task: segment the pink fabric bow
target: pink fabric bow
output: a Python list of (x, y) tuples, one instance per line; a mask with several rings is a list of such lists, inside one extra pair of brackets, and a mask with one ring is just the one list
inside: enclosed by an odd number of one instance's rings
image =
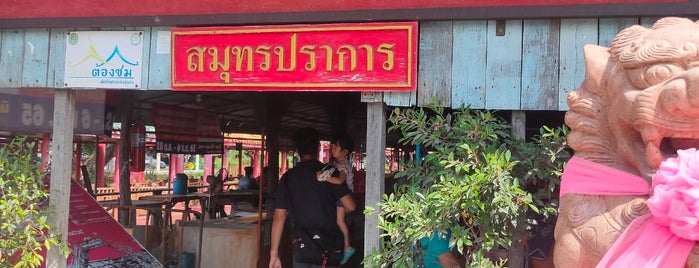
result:
[[(678, 157), (665, 160), (653, 177), (653, 195), (647, 202), (651, 213), (635, 219), (626, 229), (596, 267), (683, 267), (699, 234), (699, 153), (696, 149), (678, 150)], [(572, 157), (564, 171), (561, 184), (561, 194), (574, 193), (593, 195), (646, 195), (649, 191), (646, 181), (638, 176), (576, 157)]]

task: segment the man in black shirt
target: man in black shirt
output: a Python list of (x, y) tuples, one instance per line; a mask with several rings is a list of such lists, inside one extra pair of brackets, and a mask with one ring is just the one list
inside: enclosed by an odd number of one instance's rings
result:
[[(270, 268), (281, 268), (281, 263), (278, 250), (287, 214), (291, 215), (293, 224), (292, 229), (297, 231), (314, 230), (322, 230), (328, 233), (339, 234), (338, 239), (343, 239), (340, 231), (336, 223), (336, 203), (339, 199), (347, 213), (353, 211), (356, 205), (349, 189), (345, 184), (334, 184), (318, 181), (315, 173), (323, 168), (323, 163), (317, 160), (319, 141), (318, 131), (311, 128), (302, 128), (294, 133), (293, 141), (301, 160), (295, 167), (287, 171), (280, 180), (277, 195), (271, 234)], [(301, 263), (294, 260), (294, 268), (332, 267), (323, 265), (305, 263)]]

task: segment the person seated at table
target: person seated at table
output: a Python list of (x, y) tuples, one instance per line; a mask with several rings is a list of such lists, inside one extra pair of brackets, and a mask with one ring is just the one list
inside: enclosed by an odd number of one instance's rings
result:
[(222, 192), (223, 190), (223, 180), (219, 176), (209, 175), (206, 177), (206, 181), (208, 184), (208, 192), (213, 193)]
[(259, 189), (259, 186), (257, 182), (252, 176), (253, 171), (253, 167), (252, 166), (248, 166), (244, 168), (245, 172), (245, 176), (241, 177), (238, 182), (238, 189), (241, 190), (255, 190)]
[[(223, 179), (219, 176), (208, 175), (206, 180), (208, 184), (208, 193), (219, 193), (223, 192)], [(225, 211), (225, 203), (214, 202), (213, 204), (209, 204), (213, 208), (209, 211), (215, 215), (219, 212), (220, 217), (225, 217), (228, 215)], [(212, 199), (215, 200), (217, 199)]]

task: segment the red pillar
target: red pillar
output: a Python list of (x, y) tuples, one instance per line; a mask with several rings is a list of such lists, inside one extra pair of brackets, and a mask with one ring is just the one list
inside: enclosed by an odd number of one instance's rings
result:
[(259, 150), (253, 149), (252, 152), (252, 156), (251, 165), (253, 168), (253, 174), (250, 176), (255, 177), (257, 176), (256, 172), (257, 173), (259, 161), (259, 155), (258, 157)]
[(120, 172), (119, 168), (120, 164), (119, 158), (120, 160), (120, 143), (118, 140), (115, 144), (115, 155), (114, 168), (113, 187), (118, 190), (119, 188), (119, 176)]
[(213, 155), (209, 154), (205, 155), (204, 156), (204, 164), (203, 177), (205, 178), (209, 175), (215, 175), (213, 171), (213, 167), (214, 163), (213, 159)]
[(100, 142), (97, 146), (97, 155), (96, 182), (96, 187), (104, 187), (105, 185), (104, 170), (105, 164), (106, 144)]
[(324, 162), (323, 147), (320, 143), (318, 146), (319, 146), (318, 152), (317, 159), (319, 159), (319, 161)]
[(144, 171), (139, 171), (141, 172), (130, 172), (130, 178), (132, 182), (144, 183)]
[(260, 151), (264, 154), (264, 161), (261, 163), (263, 164), (262, 166), (264, 169), (264, 167), (269, 165), (269, 153), (265, 150)]
[(41, 150), (42, 160), (41, 170), (46, 171), (48, 170), (48, 163), (50, 159), (49, 152), (49, 147), (51, 139), (51, 134), (49, 133), (44, 133), (42, 136)]
[(74, 170), (73, 175), (74, 173), (74, 179), (78, 180), (79, 182), (81, 179), (81, 163), (82, 157), (81, 159), (82, 153), (82, 142), (78, 141), (76, 143), (75, 141), (74, 161)]
[[(221, 167), (227, 170), (224, 173), (223, 171), (222, 176), (229, 176), (227, 169), (228, 166), (227, 161), (227, 149), (224, 145), (224, 149), (223, 152), (221, 156)], [(226, 177), (222, 178), (225, 179), (225, 178)]]
[(175, 173), (176, 175), (176, 162), (175, 155), (171, 153), (169, 155), (168, 153), (169, 165), (169, 172), (168, 177), (166, 181), (169, 182), (170, 182), (172, 178), (174, 178)]
[(175, 155), (176, 162), (176, 166), (175, 173), (183, 173), (184, 169), (184, 155), (180, 154), (176, 154), (178, 155)]
[(281, 151), (281, 162), (280, 171), (280, 175), (286, 172), (287, 166), (287, 152), (285, 151)]
[(241, 144), (241, 149), (238, 150), (238, 176), (243, 175), (242, 155), (243, 152), (242, 147), (242, 146)]

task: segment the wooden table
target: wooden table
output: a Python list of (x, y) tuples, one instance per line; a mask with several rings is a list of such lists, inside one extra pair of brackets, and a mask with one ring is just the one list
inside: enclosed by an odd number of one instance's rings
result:
[[(166, 204), (166, 202), (160, 201), (136, 200), (131, 200), (131, 206), (125, 207), (121, 207), (127, 209), (146, 209), (149, 216), (153, 216), (154, 224), (162, 228), (163, 224), (163, 216), (162, 209)], [(102, 207), (106, 207), (112, 209), (120, 207), (119, 200), (110, 200), (106, 201), (97, 201)], [(135, 217), (133, 215), (131, 220), (135, 221)], [(146, 221), (146, 226), (148, 223)], [(135, 215), (135, 213), (132, 214)]]
[(167, 194), (157, 195), (143, 196), (138, 199), (140, 200), (161, 202), (165, 202), (165, 223), (171, 226), (171, 210), (177, 203), (182, 202), (184, 203), (184, 211), (185, 211), (182, 215), (182, 220), (190, 220), (189, 211), (190, 211), (189, 204), (190, 201), (200, 199), (200, 193), (190, 193), (188, 194)]
[(235, 190), (231, 191), (226, 191), (218, 193), (197, 193), (202, 199), (202, 208), (206, 207), (207, 213), (209, 213), (210, 218), (216, 218), (216, 205), (231, 205), (231, 213), (234, 209), (235, 203), (242, 202), (248, 202), (254, 206), (258, 206), (259, 196), (259, 191), (255, 190)]

